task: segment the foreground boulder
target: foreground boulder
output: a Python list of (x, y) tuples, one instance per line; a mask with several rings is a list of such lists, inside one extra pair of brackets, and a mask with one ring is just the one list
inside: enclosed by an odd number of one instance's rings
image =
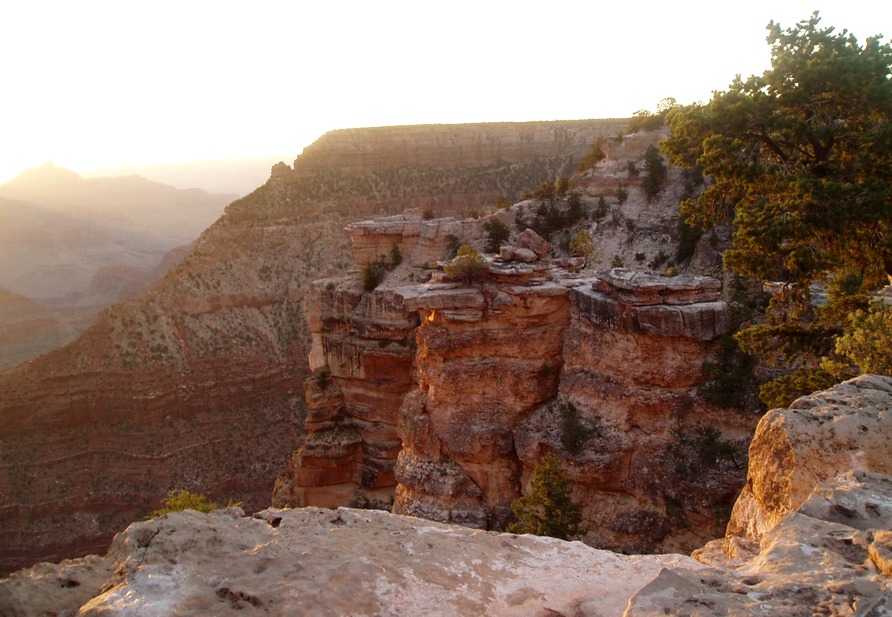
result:
[(667, 569), (633, 597), (626, 615), (840, 615), (879, 616), (892, 614), (892, 476), (889, 472), (892, 437), (892, 378), (865, 375), (798, 400), (787, 409), (772, 410), (761, 419), (750, 449), (750, 464), (747, 484), (735, 506), (725, 539), (713, 541), (694, 553), (694, 557), (712, 568), (707, 570)]
[(13, 617), (58, 614), (90, 616), (250, 615), (255, 614), (294, 615), (621, 615), (631, 594), (667, 567), (698, 568), (695, 560), (678, 555), (626, 556), (550, 538), (498, 534), (367, 510), (309, 508), (288, 510), (267, 510), (251, 518), (236, 509), (220, 510), (207, 515), (189, 511), (134, 524), (116, 538), (107, 556), (73, 560), (57, 565), (41, 564), (0, 582), (0, 614)]

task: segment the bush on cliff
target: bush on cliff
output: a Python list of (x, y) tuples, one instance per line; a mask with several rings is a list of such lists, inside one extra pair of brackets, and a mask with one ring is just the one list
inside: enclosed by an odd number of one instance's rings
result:
[(177, 491), (168, 491), (162, 507), (151, 512), (147, 518), (155, 518), (169, 513), (190, 510), (206, 513), (217, 509), (218, 505), (210, 500), (204, 495), (193, 493), (182, 489)]
[(497, 253), (504, 244), (509, 240), (510, 234), (510, 229), (503, 223), (497, 219), (493, 219), (484, 223), (483, 225), (487, 238), (485, 249), (486, 253)]
[(459, 281), (469, 285), (481, 279), (486, 271), (486, 264), (483, 258), (478, 251), (468, 244), (465, 244), (459, 247), (456, 257), (444, 266), (444, 273), (451, 279)]
[(508, 532), (522, 534), (527, 533), (569, 540), (575, 538), (580, 532), (581, 516), (579, 506), (572, 500), (572, 486), (562, 468), (559, 459), (552, 453), (548, 453), (537, 468), (528, 494), (512, 502), (512, 511), (517, 520), (508, 527)]

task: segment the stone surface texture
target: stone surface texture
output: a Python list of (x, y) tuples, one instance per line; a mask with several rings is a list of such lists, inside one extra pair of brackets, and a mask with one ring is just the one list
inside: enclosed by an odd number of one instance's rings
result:
[(748, 482), (737, 502), (725, 538), (711, 542), (692, 555), (711, 569), (699, 571), (668, 568), (632, 598), (626, 616), (675, 614), (698, 615), (853, 615), (877, 617), (892, 614), (892, 582), (890, 566), (892, 532), (892, 476), (888, 472), (890, 445), (888, 432), (892, 424), (888, 411), (892, 402), (892, 377), (863, 376), (797, 400), (787, 409), (772, 410), (762, 418), (752, 443)]
[[(303, 308), (304, 293), (310, 281), (342, 273), (353, 262), (343, 228), (350, 221), (400, 213), (411, 207), (449, 217), (492, 204), (499, 195), (515, 199), (524, 188), (565, 173), (599, 136), (622, 130), (626, 121), (579, 121), (518, 126), (510, 123), (340, 131), (322, 137), (290, 165), (276, 165), (267, 184), (227, 206), (225, 214), (194, 243), (189, 254), (146, 295), (103, 311), (85, 334), (65, 347), (0, 374), (0, 574), (43, 559), (56, 559), (105, 550), (114, 534), (159, 505), (168, 489), (187, 489), (226, 503), (231, 497), (253, 510), (267, 507), (276, 476), (287, 467), (291, 452), (302, 443), (310, 341)], [(417, 243), (436, 261), (458, 222), (426, 225)], [(379, 444), (396, 437), (394, 431), (372, 419), (358, 431), (383, 431)], [(382, 455), (363, 452), (365, 462), (381, 459)], [(340, 385), (345, 396), (352, 392), (346, 383)]]
[(621, 617), (631, 594), (666, 567), (703, 567), (691, 558), (678, 555), (624, 556), (550, 538), (498, 534), (367, 510), (309, 508), (289, 510), (267, 510), (248, 518), (235, 508), (204, 515), (191, 510), (136, 524), (117, 536), (105, 558), (93, 556), (56, 565), (41, 564), (0, 581), (0, 614), (10, 617), (33, 617), (49, 615), (168, 617), (172, 615), (405, 615), (452, 616), (575, 615), (597, 617)]

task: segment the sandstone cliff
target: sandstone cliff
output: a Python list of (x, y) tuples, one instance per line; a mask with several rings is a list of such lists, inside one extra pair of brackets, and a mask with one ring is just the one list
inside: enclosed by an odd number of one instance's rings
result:
[[(746, 472), (745, 453), (756, 415), (716, 408), (698, 397), (704, 362), (715, 360), (718, 339), (733, 326), (717, 279), (699, 276), (665, 276), (615, 269), (601, 275), (565, 269), (570, 260), (550, 258), (527, 264), (490, 257), (486, 281), (469, 287), (439, 280), (434, 266), (449, 253), (448, 237), (481, 245), (483, 224), (495, 218), (515, 228), (538, 208), (536, 202), (524, 202), (482, 220), (426, 219), (410, 214), (351, 224), (345, 229), (353, 241), (355, 266), (375, 260), (397, 247), (406, 260), (378, 288), (365, 293), (356, 270), (342, 278), (317, 281), (309, 289), (305, 305), (311, 337), (310, 364), (316, 375), (307, 382), (306, 442), (294, 455), (290, 470), (278, 483), (273, 505), (388, 505), (391, 492), (394, 512), (491, 529), (503, 529), (511, 517), (510, 505), (525, 489), (539, 461), (548, 451), (558, 451), (573, 481), (591, 544), (623, 551), (692, 550), (721, 532)], [(576, 226), (599, 234), (598, 224), (587, 219)]]
[[(338, 179), (335, 168), (351, 133), (325, 136), (297, 160), (295, 171), (283, 163), (275, 167), (270, 181), (248, 196), (231, 204), (222, 218), (202, 235), (189, 255), (147, 295), (106, 310), (85, 334), (64, 348), (0, 376), (0, 572), (48, 558), (64, 557), (104, 549), (116, 531), (157, 506), (169, 488), (186, 488), (225, 501), (232, 496), (253, 510), (267, 505), (276, 474), (286, 466), (290, 451), (301, 442), (309, 338), (301, 304), (307, 282), (342, 271), (351, 263), (347, 242), (339, 230), (350, 220), (379, 213), (400, 212), (409, 203), (441, 213), (460, 212), (491, 202), (498, 194), (509, 197), (556, 175), (601, 134), (610, 134), (624, 125), (619, 120), (555, 124), (554, 138), (512, 146), (526, 137), (512, 124), (487, 124), (472, 129), (436, 126), (436, 137), (421, 129), (398, 127), (374, 131), (374, 139), (355, 133), (363, 148), (350, 165), (369, 171)], [(459, 165), (480, 140), (501, 141), (503, 149)], [(427, 143), (423, 166), (411, 149), (392, 150), (391, 142)], [(569, 141), (563, 137), (565, 129), (575, 136)]]
[[(270, 613), (336, 615), (576, 615), (588, 617), (680, 615), (883, 616), (892, 612), (892, 476), (881, 471), (888, 462), (888, 437), (870, 438), (889, 431), (892, 402), (892, 379), (868, 375), (800, 400), (789, 409), (769, 412), (752, 443), (753, 458), (748, 486), (774, 481), (788, 489), (781, 495), (752, 490), (780, 516), (761, 530), (760, 541), (734, 534), (734, 528), (753, 528), (740, 516), (726, 537), (694, 553), (697, 560), (679, 555), (625, 556), (555, 539), (486, 532), (368, 510), (270, 509), (247, 518), (237, 508), (205, 514), (186, 512), (134, 524), (116, 538), (106, 557), (91, 556), (58, 564), (41, 564), (0, 581), (0, 613), (16, 617), (56, 614), (142, 616)], [(822, 462), (812, 455), (815, 443), (834, 455)], [(854, 443), (848, 427), (870, 426)], [(751, 498), (744, 493), (735, 512)]]

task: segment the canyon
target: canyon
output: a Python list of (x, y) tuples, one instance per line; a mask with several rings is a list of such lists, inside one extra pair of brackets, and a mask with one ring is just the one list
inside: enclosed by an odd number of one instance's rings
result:
[(734, 506), (734, 518), (725, 535), (688, 555), (622, 555), (559, 539), (483, 531), (372, 510), (306, 508), (268, 509), (249, 517), (238, 507), (204, 514), (189, 510), (134, 524), (116, 537), (108, 553), (53, 564), (43, 563), (0, 580), (0, 611), (13, 617), (31, 617), (52, 613), (110, 617), (256, 613), (342, 615), (575, 615), (589, 617), (638, 617), (662, 615), (856, 615), (879, 617), (892, 611), (892, 480), (887, 453), (892, 429), (892, 378), (866, 375), (796, 400), (789, 408), (769, 411), (760, 421), (751, 445), (751, 463), (745, 490)]
[[(168, 489), (184, 488), (224, 501), (232, 498), (251, 511), (268, 505), (276, 476), (287, 467), (291, 452), (302, 443), (310, 335), (303, 309), (304, 292), (312, 280), (341, 273), (351, 265), (349, 244), (341, 229), (352, 220), (417, 207), (441, 215), (459, 215), (491, 205), (499, 196), (515, 201), (525, 189), (569, 172), (597, 139), (624, 131), (625, 120), (548, 123), (498, 123), (426, 130), (402, 127), (357, 132), (353, 141), (340, 132), (324, 136), (293, 163), (274, 165), (268, 182), (235, 203), (195, 241), (189, 253), (144, 295), (102, 310), (91, 327), (71, 344), (0, 374), (0, 571), (7, 572), (33, 563), (105, 550), (114, 534), (159, 505)], [(338, 162), (353, 143), (365, 144), (349, 174)], [(459, 165), (466, 151), (480, 152), (473, 164)]]
[(49, 165), (26, 171), (0, 187), (0, 372), (71, 342), (90, 325), (102, 308), (144, 293), (186, 255), (190, 243), (223, 213), (224, 206), (236, 197), (231, 194), (210, 194), (199, 189), (180, 190), (135, 176), (84, 179), (73, 171)]
[[(293, 457), (289, 474), (279, 479), (272, 503), (277, 506), (374, 506), (428, 519), (488, 529), (505, 529), (512, 516), (511, 510), (545, 453), (558, 452), (582, 509), (587, 544), (627, 552), (690, 551), (721, 533), (746, 474), (746, 449), (758, 415), (738, 409), (723, 409), (707, 402), (697, 391), (704, 382), (703, 364), (716, 361), (720, 338), (732, 329), (731, 310), (721, 296), (721, 281), (704, 275), (666, 276), (616, 268), (600, 273), (570, 267), (568, 258), (552, 258), (549, 244), (529, 229), (512, 234), (516, 244), (538, 247), (544, 258), (528, 263), (488, 256), (483, 280), (471, 286), (447, 280), (435, 265), (448, 257), (450, 237), (480, 245), (485, 224), (496, 219), (515, 230), (539, 205), (532, 199), (478, 220), (426, 219), (412, 213), (347, 225), (346, 232), (353, 240), (355, 268), (397, 250), (404, 258), (376, 289), (365, 291), (357, 272), (312, 283), (304, 306), (312, 343), (309, 353), (312, 376), (307, 381), (306, 440)], [(598, 224), (585, 219), (575, 229), (597, 231)]]

